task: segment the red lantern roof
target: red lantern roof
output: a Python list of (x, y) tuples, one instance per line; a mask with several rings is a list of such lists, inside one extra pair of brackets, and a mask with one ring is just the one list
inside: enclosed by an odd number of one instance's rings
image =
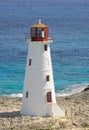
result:
[(48, 27), (44, 24), (42, 24), (40, 19), (39, 18), (39, 23), (35, 24), (30, 27), (35, 28), (41, 28)]

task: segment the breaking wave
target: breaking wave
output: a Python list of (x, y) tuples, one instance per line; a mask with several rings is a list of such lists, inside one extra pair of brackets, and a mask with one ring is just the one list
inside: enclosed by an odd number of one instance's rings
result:
[(67, 96), (81, 92), (83, 89), (84, 91), (84, 87), (85, 89), (89, 84), (89, 83), (84, 83), (80, 84), (75, 84), (68, 87), (63, 90), (59, 91), (59, 89), (56, 93), (56, 96)]

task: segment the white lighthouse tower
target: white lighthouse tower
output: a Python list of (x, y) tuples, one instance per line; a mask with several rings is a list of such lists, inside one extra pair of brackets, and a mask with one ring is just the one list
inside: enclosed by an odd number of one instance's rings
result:
[(40, 20), (39, 19), (39, 23), (32, 26), (31, 27), (30, 36), (28, 39), (29, 48), (28, 49), (27, 63), (26, 68), (24, 86), (22, 103), (21, 112), (22, 115), (33, 116), (61, 116), (59, 117), (64, 116), (64, 113), (56, 103), (55, 91), (54, 86), (53, 74), (52, 69), (51, 59), (50, 52), (50, 43), (54, 42), (53, 41), (53, 40), (48, 38), (48, 27), (40, 22), (42, 21)]

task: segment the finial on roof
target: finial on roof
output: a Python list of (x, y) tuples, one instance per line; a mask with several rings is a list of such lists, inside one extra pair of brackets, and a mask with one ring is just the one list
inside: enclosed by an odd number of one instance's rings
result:
[(39, 24), (41, 24), (41, 19), (39, 19)]

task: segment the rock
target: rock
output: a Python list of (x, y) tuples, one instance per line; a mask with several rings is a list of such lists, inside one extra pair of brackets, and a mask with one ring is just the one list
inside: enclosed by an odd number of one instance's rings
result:
[(89, 89), (89, 84), (84, 90), (84, 91), (88, 91)]
[(65, 97), (66, 100), (70, 100), (70, 97)]
[(71, 123), (75, 126), (77, 126), (79, 125), (75, 122)]

